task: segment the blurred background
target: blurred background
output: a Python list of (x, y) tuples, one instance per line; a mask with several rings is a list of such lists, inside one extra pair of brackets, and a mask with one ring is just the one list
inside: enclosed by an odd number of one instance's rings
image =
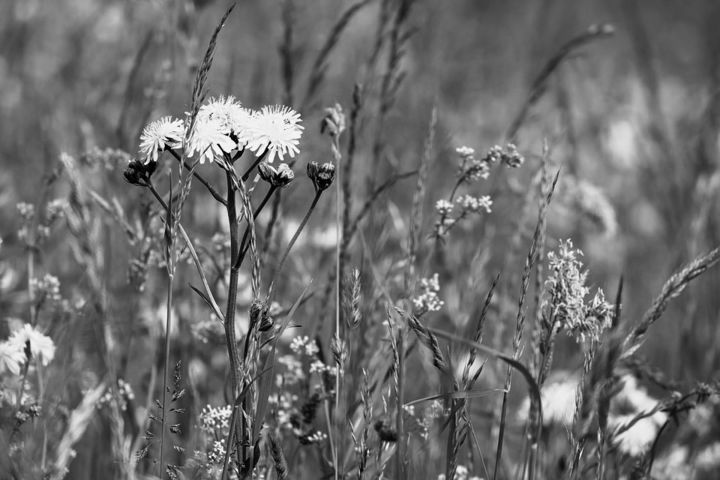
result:
[[(591, 285), (602, 287), (611, 300), (623, 276), (624, 322), (637, 322), (671, 273), (686, 262), (720, 244), (719, 157), (720, 89), (720, 3), (713, 0), (535, 0), (415, 1), (410, 12), (401, 68), (405, 77), (382, 124), (383, 160), (373, 161), (377, 115), (370, 105), (360, 118), (367, 138), (359, 141), (355, 159), (356, 197), (367, 195), (367, 178), (414, 170), (422, 157), (433, 108), (437, 113), (434, 148), (428, 177), (426, 211), (453, 186), (457, 147), (466, 145), (480, 152), (513, 138), (529, 165), (511, 178), (496, 178), (509, 200), (498, 199), (485, 223), (464, 226), (429, 263), (440, 273), (446, 309), (437, 323), (456, 322), (461, 330), (477, 294), (469, 289), (480, 284), (483, 296), (492, 277), (502, 269), (509, 303), (515, 292), (536, 210), (529, 210), (530, 227), (524, 226), (524, 190), (532, 179), (546, 139), (551, 149), (551, 171), (562, 168), (558, 191), (548, 217), (548, 239), (572, 238), (583, 251)], [(4, 0), (0, 6), (0, 228), (4, 273), (0, 285), (0, 317), (13, 318), (24, 315), (25, 258), (16, 203), (39, 203), (40, 191), (57, 198), (69, 189), (58, 160), (63, 151), (79, 159), (84, 181), (131, 212), (151, 200), (125, 183), (121, 175), (129, 156), (135, 155), (143, 125), (166, 114), (180, 117), (189, 109), (191, 85), (210, 36), (227, 5), (221, 1), (102, 0)], [(311, 88), (313, 64), (340, 15), (355, 2), (335, 0), (285, 1), (241, 0), (221, 33), (207, 87), (209, 95), (233, 95), (250, 108), (280, 102), (301, 111), (305, 130), (295, 171), (302, 177), (306, 161), (331, 161), (329, 142), (318, 133), (325, 108), (337, 102), (350, 111), (354, 85), (376, 88), (387, 58), (372, 59), (381, 9), (378, 1), (365, 2), (350, 19), (330, 53), (322, 82)], [(671, 377), (688, 381), (712, 377), (720, 367), (720, 272), (712, 271), (685, 291), (655, 326), (641, 353), (650, 364)], [(107, 228), (97, 236), (113, 248), (97, 250), (100, 280), (109, 293), (101, 299), (117, 324), (133, 325), (135, 334), (161, 328), (157, 322), (134, 323), (135, 303), (141, 303), (149, 318), (162, 302), (162, 271), (150, 277), (146, 295), (139, 297), (127, 283), (127, 267), (134, 254), (115, 219), (103, 212)], [(286, 280), (285, 289), (296, 297), (310, 277), (322, 286), (333, 266), (333, 205), (329, 200), (311, 221), (308, 239), (297, 251), (314, 253), (292, 260), (297, 275)], [(54, 230), (38, 257), (39, 270), (59, 277), (64, 298), (80, 303), (87, 282), (67, 230)], [(399, 181), (376, 205), (369, 229), (400, 222), (412, 203), (415, 180)], [(211, 250), (213, 234), (224, 229), (224, 212), (199, 198), (190, 203), (186, 219)], [(569, 43), (593, 26), (606, 32), (570, 49), (550, 75), (516, 133), (510, 132), (543, 69)], [(56, 324), (51, 333), (63, 343), (91, 344), (98, 336), (97, 325), (74, 319), (72, 335)], [(312, 191), (294, 184), (287, 192), (286, 219), (298, 222)], [(400, 241), (371, 242), (370, 249), (378, 256), (400, 248)], [(125, 362), (150, 347), (134, 339)], [(130, 367), (129, 377), (140, 391), (144, 376)], [(354, 243), (351, 264), (366, 255), (358, 241)], [(189, 330), (197, 310), (179, 312)], [(219, 181), (221, 172), (204, 165), (205, 176)], [(205, 391), (220, 391), (223, 380), (218, 377)], [(86, 375), (88, 369), (74, 356), (76, 370)], [(557, 357), (560, 365), (578, 352)], [(221, 348), (214, 367), (223, 368)], [(485, 185), (486, 193), (497, 193), (492, 184)], [(188, 347), (179, 339), (176, 349)]]

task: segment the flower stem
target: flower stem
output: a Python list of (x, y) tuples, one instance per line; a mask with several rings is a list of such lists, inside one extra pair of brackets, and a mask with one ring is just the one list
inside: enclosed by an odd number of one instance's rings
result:
[(164, 458), (166, 431), (167, 392), (168, 388), (167, 386), (169, 370), (170, 348), (171, 317), (172, 299), (172, 289), (174, 274), (168, 271), (168, 279), (166, 303), (166, 324), (164, 352), (164, 371), (162, 397), (162, 416), (161, 421), (162, 429), (160, 449), (160, 479), (164, 478), (164, 471), (165, 469)]
[[(227, 193), (226, 201), (230, 236), (230, 281), (228, 291), (227, 308), (225, 318), (225, 333), (230, 363), (233, 400), (238, 397), (241, 380), (239, 369), (239, 358), (235, 333), (235, 317), (238, 285), (239, 269), (234, 266), (239, 252), (238, 231), (238, 222), (234, 184), (231, 171), (226, 171)], [(243, 454), (237, 458), (238, 464), (245, 456), (245, 432), (243, 431), (241, 436), (236, 436), (235, 440), (239, 455), (241, 447)], [(227, 443), (225, 448), (229, 451), (232, 446)], [(222, 479), (226, 473), (224, 472)]]
[(306, 225), (320, 198), (322, 191), (316, 191), (315, 196), (305, 216), (295, 232), (284, 253), (273, 274), (268, 291), (268, 299), (272, 294), (274, 285), (278, 275), (282, 268), (288, 256), (290, 251), (297, 240), (301, 232)]

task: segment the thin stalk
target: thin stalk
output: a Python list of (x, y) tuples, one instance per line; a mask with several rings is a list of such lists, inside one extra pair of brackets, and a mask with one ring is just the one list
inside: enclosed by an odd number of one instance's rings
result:
[[(333, 137), (335, 157), (337, 164), (336, 171), (339, 179), (335, 182), (336, 198), (336, 284), (335, 306), (336, 310), (335, 315), (335, 337), (337, 341), (338, 348), (342, 349), (342, 344), (340, 341), (340, 297), (342, 281), (341, 272), (341, 244), (343, 233), (342, 229), (341, 208), (341, 193), (340, 188), (342, 171), (339, 164), (341, 159), (339, 147), (339, 139), (337, 135)], [(335, 414), (333, 417), (333, 435), (338, 432), (338, 418), (340, 414), (340, 394), (341, 390), (342, 360), (337, 363), (337, 369), (335, 381)], [(338, 465), (336, 463), (335, 468), (335, 480), (339, 479)], [(336, 451), (335, 462), (340, 454), (341, 453)], [(342, 351), (338, 357), (342, 358)]]
[[(234, 264), (239, 252), (235, 190), (231, 171), (226, 171), (227, 193), (227, 208), (230, 236), (230, 256), (231, 266), (226, 315), (225, 316), (225, 334), (230, 362), (233, 399), (238, 397), (241, 380), (239, 369), (239, 358), (235, 333), (235, 319), (239, 272), (239, 268), (235, 268)], [(235, 440), (243, 455), (238, 460), (245, 458), (246, 431), (243, 429), (241, 437)], [(226, 450), (232, 447), (226, 444)]]
[(315, 196), (305, 216), (295, 232), (273, 274), (268, 291), (268, 298), (272, 295), (274, 284), (280, 271), (281, 271), (284, 264), (293, 246), (297, 240), (302, 230), (303, 230), (307, 223), (319, 200), (322, 193), (321, 191), (316, 191)]
[[(243, 262), (247, 252), (250, 246), (247, 242), (248, 239), (250, 226), (248, 225), (245, 230), (240, 246), (240, 253), (235, 263), (234, 267), (238, 269), (240, 268)], [(253, 215), (253, 217), (255, 220), (266, 205), (269, 200), (278, 188), (279, 187), (271, 186), (270, 187), (264, 198), (256, 209)]]
[(396, 472), (398, 480), (405, 480), (404, 457), (404, 421), (403, 416), (404, 394), (404, 333), (401, 328), (398, 332), (397, 348), (398, 350), (398, 369), (397, 402), (396, 427), (397, 433)]
[(166, 430), (165, 426), (166, 422), (167, 400), (167, 386), (169, 369), (168, 369), (170, 354), (171, 311), (172, 303), (172, 287), (174, 274), (168, 271), (168, 280), (166, 302), (166, 324), (164, 356), (164, 372), (162, 396), (162, 429), (160, 451), (160, 479), (164, 478), (164, 447), (166, 435)]
[(192, 165), (186, 162), (173, 150), (168, 150), (177, 161), (183, 164), (184, 168), (188, 170), (193, 172), (193, 176), (202, 184), (204, 185), (213, 198), (222, 204), (227, 206), (227, 202), (217, 190), (201, 175), (193, 169)]
[(268, 151), (267, 147), (262, 154), (256, 158), (255, 162), (251, 165), (241, 177), (243, 182), (246, 181), (249, 177), (253, 169), (264, 159), (268, 152)]

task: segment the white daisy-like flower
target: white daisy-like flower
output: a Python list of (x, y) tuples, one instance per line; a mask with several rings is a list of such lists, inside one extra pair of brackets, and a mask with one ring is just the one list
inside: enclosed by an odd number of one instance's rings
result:
[(0, 373), (7, 371), (14, 375), (18, 375), (20, 372), (20, 368), (25, 360), (25, 354), (23, 350), (18, 348), (18, 346), (6, 341), (0, 343)]
[[(649, 412), (655, 409), (659, 402), (648, 394), (643, 388), (639, 386), (635, 377), (631, 375), (624, 375), (623, 380), (623, 388), (612, 401), (610, 415), (608, 419), (608, 429), (612, 432), (617, 432), (643, 412)], [(661, 411), (657, 411), (651, 415), (640, 419), (627, 430), (613, 435), (612, 441), (620, 451), (630, 456), (639, 456), (650, 448), (660, 428), (667, 420), (667, 414)]]
[(213, 162), (215, 158), (223, 156), (223, 154), (232, 152), (236, 148), (237, 144), (225, 133), (226, 129), (221, 120), (217, 118), (205, 118), (197, 117), (195, 123), (192, 133), (186, 147), (186, 152), (188, 156), (196, 156), (202, 165), (206, 161)]
[(253, 121), (253, 112), (245, 108), (232, 96), (222, 97), (216, 99), (211, 98), (209, 102), (201, 107), (198, 113), (197, 121), (204, 122), (210, 120), (217, 120), (219, 123), (219, 129), (221, 133), (237, 141), (237, 148), (244, 148), (249, 130)]
[(29, 324), (24, 324), (22, 328), (14, 332), (7, 342), (11, 347), (24, 352), (27, 342), (29, 342), (32, 356), (46, 366), (53, 360), (55, 352), (55, 345), (52, 339), (37, 330)]
[[(559, 425), (568, 427), (572, 425), (576, 407), (576, 393), (578, 385), (578, 376), (569, 372), (558, 372), (542, 387), (541, 394), (543, 421), (543, 426)], [(526, 421), (528, 418), (528, 413), (530, 405), (530, 400), (526, 397), (518, 412), (519, 421)]]
[(166, 116), (147, 125), (143, 130), (139, 149), (145, 164), (157, 161), (159, 153), (167, 148), (177, 148), (182, 144), (182, 140), (184, 133), (184, 126), (182, 120), (174, 119), (170, 116)]
[(272, 163), (276, 155), (283, 161), (285, 153), (291, 158), (299, 153), (298, 144), (304, 128), (299, 124), (301, 121), (300, 114), (287, 106), (266, 106), (252, 116), (252, 120), (245, 136), (237, 140), (246, 143), (246, 148), (259, 155), (267, 151), (266, 161)]

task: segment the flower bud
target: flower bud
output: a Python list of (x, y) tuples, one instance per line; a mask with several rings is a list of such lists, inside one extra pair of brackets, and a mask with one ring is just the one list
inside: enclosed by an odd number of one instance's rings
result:
[(307, 167), (307, 172), (308, 176), (312, 181), (315, 187), (316, 192), (321, 192), (330, 187), (333, 181), (335, 173), (335, 166), (331, 163), (325, 163), (320, 165), (316, 162), (310, 162)]
[(272, 186), (281, 188), (287, 186), (294, 178), (294, 173), (287, 164), (283, 163), (280, 164), (277, 169), (273, 167), (265, 162), (261, 162), (258, 166), (258, 168), (261, 178), (272, 185)]

